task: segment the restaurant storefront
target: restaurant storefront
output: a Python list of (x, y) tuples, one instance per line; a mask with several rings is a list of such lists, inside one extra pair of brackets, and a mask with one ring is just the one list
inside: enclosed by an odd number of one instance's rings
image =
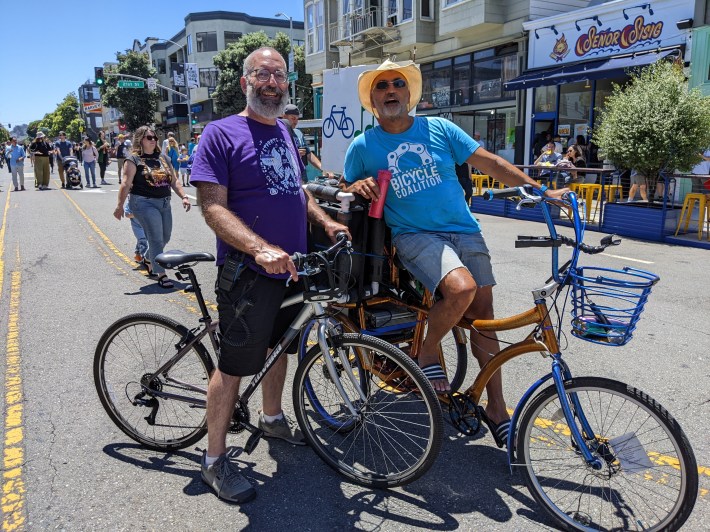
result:
[[(587, 143), (591, 140), (592, 133), (605, 99), (611, 92), (614, 83), (622, 84), (627, 81), (629, 69), (646, 66), (662, 59), (682, 61), (687, 64), (691, 59), (690, 38), (694, 6), (694, 0), (662, 0), (640, 3), (629, 0), (618, 0), (572, 12), (529, 22), (523, 25), (528, 32), (528, 68), (523, 74), (503, 84), (504, 92), (524, 91), (527, 114), (525, 126), (525, 162), (530, 164), (547, 134), (559, 135), (564, 143), (581, 135)], [(598, 162), (590, 157), (590, 165)]]
[(482, 143), (488, 150), (496, 153), (512, 163), (516, 162), (514, 149), (516, 125), (518, 108), (515, 91), (504, 90), (504, 84), (519, 75), (518, 56), (520, 42), (508, 42), (430, 62), (421, 62), (423, 88), (421, 100), (417, 107), (417, 115), (442, 116), (450, 119), (471, 135), (480, 131)]

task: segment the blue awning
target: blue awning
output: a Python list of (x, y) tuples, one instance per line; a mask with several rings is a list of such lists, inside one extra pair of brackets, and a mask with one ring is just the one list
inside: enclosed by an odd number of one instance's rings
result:
[(674, 52), (674, 50), (668, 50), (660, 53), (646, 53), (633, 56), (600, 59), (564, 66), (553, 67), (544, 69), (530, 70), (522, 75), (504, 83), (504, 91), (522, 90), (537, 87), (563, 84), (585, 80), (590, 80), (620, 77), (625, 74), (627, 70), (652, 64)]

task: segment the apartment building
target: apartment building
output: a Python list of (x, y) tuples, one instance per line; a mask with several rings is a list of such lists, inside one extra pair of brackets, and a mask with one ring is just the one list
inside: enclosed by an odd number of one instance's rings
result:
[[(423, 79), (423, 94), (416, 113), (449, 117), (471, 135), (479, 131), (485, 147), (517, 165), (532, 161), (536, 141), (547, 132), (571, 139), (581, 134), (589, 141), (602, 104), (613, 83), (625, 83), (629, 68), (648, 64), (663, 57), (674, 57), (686, 65), (692, 85), (710, 94), (710, 9), (708, 0), (655, 0), (649, 3), (630, 0), (305, 0), (306, 69), (314, 78), (314, 102), (321, 102), (323, 71), (338, 66), (376, 64), (388, 57), (419, 62)], [(622, 46), (612, 38), (625, 32), (640, 34)]]
[[(241, 12), (219, 11), (189, 13), (185, 18), (185, 26), (173, 35), (165, 38), (149, 37), (142, 42), (134, 40), (132, 50), (146, 52), (157, 71), (158, 84), (168, 87), (183, 94), (183, 96), (158, 88), (161, 96), (155, 122), (159, 128), (177, 132), (184, 143), (190, 136), (190, 132), (200, 131), (206, 123), (220, 117), (211, 98), (217, 84), (219, 73), (213, 62), (213, 56), (248, 33), (263, 31), (272, 39), (278, 32), (291, 33), (294, 45), (302, 45), (304, 38), (304, 25), (302, 21), (293, 20), (291, 24), (287, 18), (274, 18), (254, 17)], [(198, 87), (188, 88), (184, 87), (184, 63), (196, 64)], [(188, 102), (190, 117), (195, 124), (188, 124)]]

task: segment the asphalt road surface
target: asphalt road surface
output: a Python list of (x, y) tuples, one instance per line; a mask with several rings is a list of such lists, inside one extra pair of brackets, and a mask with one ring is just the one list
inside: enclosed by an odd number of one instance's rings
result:
[[(256, 500), (241, 507), (221, 503), (201, 482), (199, 471), (200, 450), (206, 442), (170, 455), (144, 450), (121, 433), (103, 411), (94, 388), (92, 362), (97, 340), (111, 323), (130, 312), (148, 311), (166, 315), (186, 324), (195, 324), (199, 313), (193, 296), (179, 289), (163, 290), (132, 262), (134, 239), (128, 222), (113, 219), (118, 187), (114, 164), (107, 175), (110, 185), (94, 189), (64, 191), (54, 173), (49, 191), (34, 191), (31, 166), (26, 166), (26, 192), (11, 192), (7, 169), (0, 170), (0, 287), (0, 345), (3, 349), (2, 403), (3, 489), (3, 530), (236, 530), (344, 530), (544, 530), (552, 527), (527, 491), (519, 474), (511, 475), (505, 456), (485, 431), (469, 440), (447, 426), (444, 447), (435, 465), (421, 480), (392, 491), (371, 490), (347, 483), (319, 459), (311, 449), (263, 439), (253, 454), (238, 457), (259, 494)], [(710, 251), (629, 240), (600, 256), (584, 258), (585, 263), (615, 268), (627, 265), (651, 270), (661, 275), (631, 344), (621, 348), (598, 346), (566, 335), (566, 358), (576, 375), (598, 375), (625, 381), (651, 394), (677, 418), (689, 437), (701, 469), (699, 499), (685, 530), (706, 530), (710, 517), (710, 443), (707, 436), (710, 422), (710, 299), (707, 294)], [(518, 313), (532, 305), (531, 290), (542, 285), (549, 274), (549, 249), (514, 249), (515, 234), (546, 234), (542, 224), (479, 216), (492, 254), (498, 285), (495, 290), (497, 317)], [(174, 231), (168, 249), (214, 252), (214, 238), (196, 207), (186, 214), (173, 198)], [(530, 384), (549, 370), (549, 363), (536, 354), (514, 359), (504, 370), (506, 396), (512, 408)], [(215, 267), (201, 263), (196, 269), (207, 296), (212, 302)], [(230, 436), (228, 444), (243, 445), (246, 435)], [(284, 405), (290, 413), (290, 383), (288, 379)], [(587, 240), (593, 244), (601, 235), (588, 231)], [(252, 416), (260, 406), (254, 401)]]

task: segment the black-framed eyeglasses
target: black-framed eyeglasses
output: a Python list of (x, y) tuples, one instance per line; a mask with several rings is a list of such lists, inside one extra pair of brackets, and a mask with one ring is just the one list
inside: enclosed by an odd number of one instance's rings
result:
[(404, 79), (398, 78), (392, 81), (382, 80), (378, 81), (375, 85), (375, 89), (380, 90), (387, 90), (390, 85), (396, 89), (401, 89), (407, 87), (407, 83)]
[(265, 68), (255, 69), (250, 72), (250, 75), (255, 74), (256, 79), (261, 82), (268, 82), (272, 75), (277, 83), (283, 83), (287, 81), (288, 77), (288, 73), (282, 70), (277, 70), (272, 72)]
[(156, 136), (150, 135), (146, 135), (142, 138), (149, 140), (150, 141), (157, 141), (158, 139), (158, 137)]

